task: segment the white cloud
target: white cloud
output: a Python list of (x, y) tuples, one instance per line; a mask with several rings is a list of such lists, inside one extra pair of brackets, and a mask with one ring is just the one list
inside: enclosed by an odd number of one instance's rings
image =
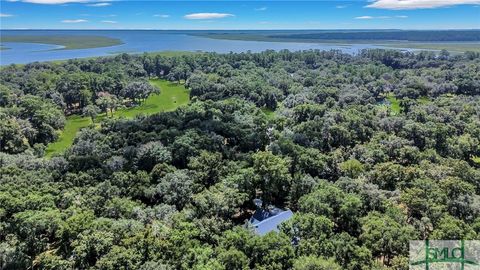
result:
[(258, 8), (255, 8), (255, 11), (266, 11), (267, 9), (267, 7), (262, 7)]
[(13, 15), (11, 14), (0, 13), (0, 17), (4, 18), (7, 17), (13, 17)]
[(373, 2), (365, 7), (373, 8), (398, 10), (417, 9), (425, 9), (443, 7), (448, 6), (468, 4), (480, 4), (480, 0), (373, 0)]
[(22, 2), (38, 4), (52, 4), (50, 5), (58, 4), (75, 3), (84, 3), (89, 1), (81, 0), (22, 0)]
[(107, 20), (103, 20), (100, 22), (105, 23), (114, 24), (119, 23), (117, 21)]
[(100, 3), (89, 4), (86, 6), (95, 7), (101, 7), (110, 6), (111, 4), (112, 3), (107, 3), (104, 2)]
[(65, 23), (84, 23), (89, 21), (82, 19), (74, 19), (72, 20), (63, 20), (60, 22)]
[(395, 16), (391, 17), (393, 16), (362, 16), (356, 17), (353, 19), (383, 19), (400, 18), (408, 18), (408, 16), (402, 15), (399, 15)]
[(156, 14), (154, 15), (153, 16), (153, 17), (168, 18), (171, 16), (167, 14)]
[(188, 14), (184, 16), (184, 18), (189, 19), (195, 20), (210, 19), (216, 19), (230, 17), (234, 16), (233, 14), (223, 13), (191, 13), (193, 14)]
[(372, 19), (375, 17), (369, 16), (359, 16), (354, 18), (355, 19), (363, 19), (361, 20), (366, 19)]
[(60, 4), (58, 5), (73, 3), (92, 3), (88, 5), (89, 6), (99, 7), (112, 5), (109, 3), (104, 3), (106, 2), (110, 2), (110, 0), (102, 0), (102, 2), (98, 3), (93, 3), (91, 2), (97, 2), (94, 0), (8, 0), (6, 1), (13, 2), (23, 2), (27, 3), (40, 4), (55, 5)]

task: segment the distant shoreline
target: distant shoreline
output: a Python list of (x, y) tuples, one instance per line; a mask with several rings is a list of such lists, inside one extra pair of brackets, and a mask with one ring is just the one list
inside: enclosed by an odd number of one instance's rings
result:
[[(225, 32), (221, 33), (215, 32), (192, 34), (192, 35), (214, 39), (227, 40), (257, 41), (272, 42), (289, 42), (304, 43), (327, 44), (345, 45), (360, 44), (369, 44), (393, 48), (407, 48), (431, 50), (445, 50), (453, 52), (460, 52), (471, 51), (480, 52), (480, 30), (465, 30), (460, 32), (472, 33), (471, 40), (447, 40), (453, 38), (448, 36), (449, 32), (458, 34), (461, 30), (437, 31), (424, 31), (425, 34), (432, 35), (431, 40), (419, 41), (421, 40), (406, 40), (382, 39), (382, 35), (402, 34), (409, 33), (415, 36), (421, 30), (415, 31), (401, 31), (397, 30), (387, 31), (377, 31), (367, 32), (367, 30), (350, 32), (344, 31), (335, 32), (321, 31), (312, 31), (309, 33), (305, 30), (303, 34), (293, 33), (290, 31), (285, 32), (277, 31), (267, 32), (263, 31)], [(361, 36), (369, 35), (373, 37), (381, 38), (379, 39), (362, 39)], [(322, 37), (340, 37), (334, 40)]]
[[(402, 51), (439, 51), (444, 49), (454, 54), (458, 54), (468, 51), (480, 52), (480, 42), (474, 42), (396, 41), (391, 39), (398, 33), (399, 39), (411, 36), (421, 39), (451, 39), (455, 37), (463, 38), (461, 31), (444, 32), (439, 34), (426, 31), (421, 33), (424, 37), (416, 33), (393, 31), (385, 33), (379, 32), (350, 32), (276, 31), (150, 31), (101, 31), (97, 30), (69, 31), (30, 31), (18, 30), (14, 31), (0, 30), (1, 52), (0, 65), (17, 64), (24, 64), (37, 61), (49, 61), (114, 55), (120, 53), (127, 53), (160, 52), (169, 51), (175, 55), (174, 51), (195, 51), (215, 52), (219, 53), (276, 50), (339, 50), (350, 53), (357, 53), (364, 49), (374, 48), (385, 49), (396, 49)], [(344, 37), (354, 35), (385, 35), (383, 40), (361, 39), (357, 36), (350, 40)], [(343, 34), (343, 39), (320, 39), (320, 37)], [(467, 31), (468, 37), (480, 35), (480, 30)]]
[(34, 43), (54, 45), (62, 46), (62, 48), (54, 49), (55, 50), (82, 49), (87, 49), (104, 47), (108, 47), (123, 44), (123, 42), (119, 39), (103, 36), (95, 36), (87, 35), (83, 36), (71, 35), (44, 35), (40, 36), (32, 35), (6, 35), (1, 37), (2, 42)]
[[(291, 30), (149, 30), (145, 29), (133, 30), (128, 29), (108, 30), (89, 30), (39, 29), (25, 30), (1, 29), (1, 42), (37, 43), (59, 45), (64, 47), (54, 50), (85, 49), (107, 47), (124, 44), (121, 39), (100, 35), (104, 31), (154, 31), (183, 34), (200, 37), (221, 40), (255, 41), (262, 42), (282, 42), (344, 45), (348, 46), (354, 44), (368, 44), (401, 49), (406, 48), (432, 50), (440, 50), (444, 49), (453, 52), (460, 52), (471, 51), (480, 52), (480, 29), (436, 30), (410, 30), (388, 29), (351, 29), (311, 30), (307, 29)], [(97, 32), (93, 35), (48, 34), (49, 31), (58, 32), (80, 31)], [(34, 31), (45, 32), (45, 35), (22, 35), (8, 34), (17, 31)], [(5, 47), (0, 47), (5, 51)]]

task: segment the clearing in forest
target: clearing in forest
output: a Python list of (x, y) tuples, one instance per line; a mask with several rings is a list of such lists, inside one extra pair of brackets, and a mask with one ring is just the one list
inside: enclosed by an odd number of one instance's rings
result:
[[(120, 109), (114, 112), (114, 117), (117, 118), (121, 117), (132, 118), (141, 114), (148, 115), (166, 111), (171, 111), (189, 102), (189, 92), (183, 84), (179, 84), (159, 79), (151, 79), (149, 83), (161, 89), (161, 93), (149, 96), (141, 105), (130, 108)], [(92, 124), (90, 117), (85, 117), (77, 115), (68, 116), (64, 129), (57, 140), (49, 144), (46, 149), (46, 156), (50, 157), (56, 154), (64, 151), (71, 146), (77, 133), (80, 129), (88, 126)], [(96, 118), (96, 122), (100, 122), (107, 117), (102, 113)]]

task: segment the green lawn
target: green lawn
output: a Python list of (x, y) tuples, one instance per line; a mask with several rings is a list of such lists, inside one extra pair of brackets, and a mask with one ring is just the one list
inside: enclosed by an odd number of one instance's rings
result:
[(58, 140), (48, 145), (46, 151), (46, 156), (49, 157), (56, 153), (60, 153), (61, 152), (72, 144), (76, 134), (80, 129), (88, 126), (92, 123), (90, 117), (83, 117), (76, 115), (71, 116), (67, 117), (66, 125), (60, 136)]
[(390, 103), (390, 108), (393, 114), (395, 115), (400, 114), (401, 110), (400, 102), (395, 96), (393, 93), (389, 93), (386, 98)]
[[(174, 110), (180, 106), (189, 103), (189, 91), (181, 84), (172, 83), (164, 80), (152, 79), (150, 83), (160, 88), (162, 92), (158, 95), (152, 95), (143, 103), (139, 106), (131, 108), (118, 110), (114, 112), (114, 117), (117, 118), (121, 117), (130, 118), (143, 114), (148, 115), (164, 111), (169, 111)], [(83, 117), (78, 115), (68, 116), (65, 127), (58, 140), (48, 145), (46, 151), (46, 156), (49, 157), (62, 152), (70, 146), (71, 146), (77, 133), (80, 129), (91, 125), (92, 123), (89, 117)], [(100, 122), (107, 117), (103, 114), (97, 118), (96, 122)]]
[[(390, 93), (386, 95), (385, 99), (390, 103), (389, 106), (388, 106), (393, 115), (397, 115), (401, 113), (402, 108), (400, 104), (400, 100), (392, 93)], [(423, 96), (418, 98), (415, 100), (419, 103), (417, 104), (425, 105), (430, 103), (431, 101), (431, 99), (425, 96)], [(387, 104), (383, 104), (384, 107)]]
[(471, 158), (473, 162), (480, 165), (480, 156), (474, 156)]
[(266, 107), (262, 107), (261, 109), (264, 114), (266, 115), (267, 119), (271, 119), (275, 118), (275, 111), (271, 109)]
[(118, 110), (115, 114), (116, 117), (125, 117), (130, 118), (140, 114), (145, 114), (145, 115), (157, 113), (163, 111), (169, 111), (174, 110), (179, 106), (187, 104), (189, 101), (189, 91), (185, 88), (183, 84), (179, 84), (170, 82), (165, 80), (160, 80), (150, 80), (150, 83), (157, 87), (161, 89), (160, 95), (153, 95), (148, 98), (142, 105), (128, 109)]
[(61, 49), (82, 49), (91, 48), (106, 47), (123, 44), (123, 42), (119, 39), (101, 36), (76, 36), (62, 35), (48, 36), (26, 35), (16, 35), (14, 36), (2, 36), (2, 42), (15, 42), (32, 43), (51, 44), (65, 46)]

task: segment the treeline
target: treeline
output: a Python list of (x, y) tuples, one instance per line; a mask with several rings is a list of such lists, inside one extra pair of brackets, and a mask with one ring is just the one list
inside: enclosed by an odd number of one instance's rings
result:
[(475, 42), (480, 41), (480, 30), (395, 30), (391, 31), (355, 31), (349, 32), (345, 31), (341, 32), (322, 32), (312, 33), (272, 35), (268, 36), (271, 38), (292, 39), (306, 39), (310, 40), (314, 39), (325, 40), (368, 40), (403, 41), (428, 42)]
[[(475, 53), (457, 56), (373, 50), (354, 56), (335, 51), (275, 52), (228, 54), (202, 54), (168, 58), (157, 55), (121, 56), (84, 60), (75, 60), (60, 64), (33, 64), (22, 67), (11, 66), (0, 71), (5, 93), (15, 93), (14, 102), (2, 107), (2, 112), (15, 121), (34, 121), (28, 117), (7, 112), (24, 109), (18, 99), (36, 97), (61, 112), (61, 107), (41, 91), (34, 95), (12, 80), (14, 72), (35, 73), (38, 65), (48, 75), (60, 74), (74, 65), (79, 73), (103, 76), (104, 72), (115, 71), (135, 81), (154, 76), (184, 82), (191, 89), (192, 103), (175, 111), (131, 119), (107, 119), (101, 126), (83, 129), (65, 154), (45, 160), (40, 150), (30, 147), (14, 152), (1, 149), (0, 158), (0, 269), (334, 269), (365, 270), (408, 269), (408, 241), (416, 239), (479, 239), (480, 233), (480, 146), (480, 57)], [(291, 208), (295, 216), (282, 225), (279, 232), (260, 237), (244, 226), (254, 207), (252, 200), (258, 197), (267, 204)], [(401, 112), (395, 115), (384, 103), (385, 95), (393, 95), (400, 100)], [(18, 138), (7, 131), (12, 127), (2, 125), (2, 143)], [(56, 89), (56, 84), (48, 85), (38, 79), (40, 89)], [(128, 72), (134, 65), (137, 76)]]

